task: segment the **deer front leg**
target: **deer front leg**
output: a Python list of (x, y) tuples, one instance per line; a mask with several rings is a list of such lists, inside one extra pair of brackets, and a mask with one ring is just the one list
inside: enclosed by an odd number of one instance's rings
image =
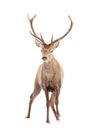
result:
[(35, 87), (33, 92), (30, 97), (29, 106), (28, 113), (26, 118), (30, 118), (30, 113), (32, 104), (37, 95), (40, 93), (41, 89), (39, 85), (37, 84), (35, 84)]
[(30, 114), (31, 108), (32, 103), (35, 97), (33, 95), (35, 94), (32, 93), (30, 97), (29, 106), (28, 110), (28, 114), (27, 114), (26, 118), (30, 118)]
[(46, 100), (47, 112), (47, 117), (46, 122), (49, 123), (50, 123), (49, 116), (49, 94), (47, 90), (45, 90)]

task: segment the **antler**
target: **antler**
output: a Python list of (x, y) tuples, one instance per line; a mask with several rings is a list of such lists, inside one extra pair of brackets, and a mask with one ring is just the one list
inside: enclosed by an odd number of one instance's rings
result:
[[(36, 16), (35, 14), (31, 19), (29, 19), (29, 15), (28, 13), (27, 17), (30, 23), (30, 24), (32, 31), (32, 33), (30, 30), (31, 35), (40, 40), (42, 44), (45, 43), (43, 38), (42, 35), (41, 33), (39, 38), (39, 35), (38, 37), (33, 27), (33, 21)], [(41, 38), (40, 39), (40, 37), (41, 37)]]
[(51, 44), (55, 43), (55, 42), (59, 41), (65, 37), (71, 30), (73, 25), (73, 22), (70, 16), (68, 16), (70, 20), (71, 23), (69, 28), (65, 34), (59, 38), (53, 41), (53, 34), (51, 40)]

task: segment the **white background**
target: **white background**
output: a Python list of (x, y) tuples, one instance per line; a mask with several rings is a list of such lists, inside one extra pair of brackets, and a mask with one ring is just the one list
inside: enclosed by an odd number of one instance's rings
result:
[[(2, 0), (0, 3), (0, 129), (5, 130), (5, 129), (14, 130), (16, 129), (21, 130), (37, 129), (45, 130), (43, 129), (52, 130), (56, 129), (61, 130), (72, 130), (77, 129), (82, 130), (87, 130), (87, 61), (87, 29), (87, 7), (86, 0), (27, 0)], [(33, 87), (35, 75), (38, 67), (42, 62), (41, 57), (41, 53), (40, 48), (37, 47), (34, 42), (34, 38), (29, 34), (30, 27), (29, 23), (27, 19), (27, 14), (28, 12), (31, 18), (34, 14), (38, 14), (34, 22), (34, 26), (37, 31), (38, 35), (42, 32), (44, 39), (49, 44), (52, 33), (54, 34), (54, 39), (61, 36), (65, 33), (68, 28), (70, 24), (68, 17), (69, 14), (74, 22), (72, 30), (67, 37), (60, 41), (60, 46), (55, 50), (54, 54), (56, 58), (61, 64), (64, 70), (64, 81), (61, 90), (59, 108), (61, 116), (59, 122), (56, 121), (53, 114), (50, 109), (50, 118), (51, 124), (46, 124), (46, 109), (44, 92), (42, 90), (40, 94), (36, 99), (33, 104), (31, 114), (31, 119), (24, 119), (27, 114), (29, 97), (33, 91)]]

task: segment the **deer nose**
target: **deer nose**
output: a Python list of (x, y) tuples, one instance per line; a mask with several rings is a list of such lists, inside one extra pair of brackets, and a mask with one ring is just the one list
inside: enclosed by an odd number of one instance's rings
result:
[(45, 61), (47, 58), (48, 57), (44, 56), (41, 58)]

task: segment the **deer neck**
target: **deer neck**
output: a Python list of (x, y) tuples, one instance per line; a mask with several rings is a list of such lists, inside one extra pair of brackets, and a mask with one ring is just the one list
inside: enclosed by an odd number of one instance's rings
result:
[(54, 71), (53, 62), (54, 58), (53, 55), (50, 55), (49, 59), (47, 60), (49, 61), (44, 62), (42, 66), (42, 77), (43, 87), (45, 83), (46, 86), (50, 85), (50, 83), (52, 83), (55, 75)]

